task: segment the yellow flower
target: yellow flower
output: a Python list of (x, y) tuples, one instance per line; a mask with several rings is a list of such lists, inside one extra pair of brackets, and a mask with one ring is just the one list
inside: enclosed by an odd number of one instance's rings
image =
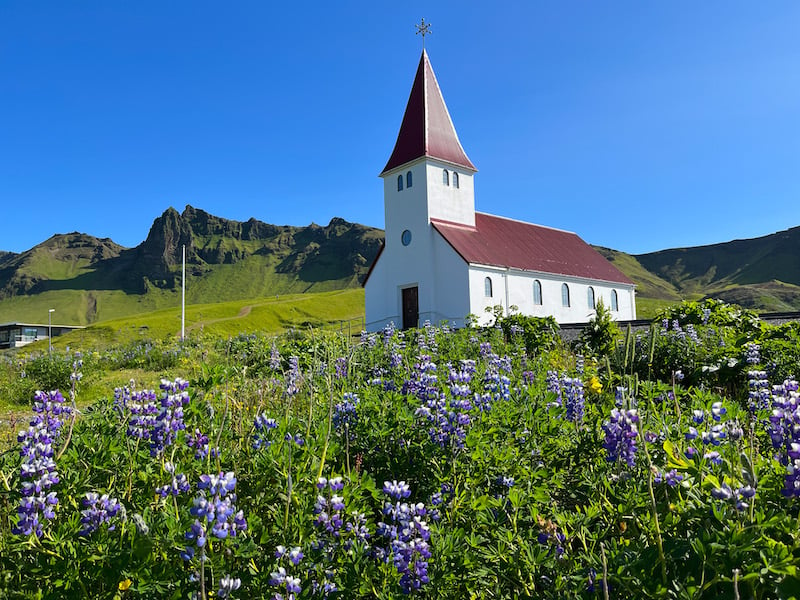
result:
[(125, 579), (118, 584), (118, 588), (120, 591), (124, 591), (128, 589), (132, 585), (132, 581), (128, 578)]
[(600, 393), (602, 389), (602, 385), (596, 376), (592, 375), (587, 384), (588, 389), (596, 394)]

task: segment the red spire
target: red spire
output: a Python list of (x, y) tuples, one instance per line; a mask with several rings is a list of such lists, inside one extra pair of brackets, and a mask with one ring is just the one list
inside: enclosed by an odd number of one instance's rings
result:
[(422, 54), (396, 143), (392, 154), (381, 175), (403, 164), (424, 156), (439, 159), (470, 170), (477, 171), (464, 151), (459, 141), (427, 54), (424, 48)]

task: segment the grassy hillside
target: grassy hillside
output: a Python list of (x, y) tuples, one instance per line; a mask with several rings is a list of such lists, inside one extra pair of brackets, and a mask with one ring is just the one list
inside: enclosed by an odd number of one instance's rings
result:
[[(362, 328), (364, 312), (364, 289), (357, 288), (320, 293), (281, 295), (262, 298), (207, 304), (195, 304), (186, 306), (186, 325), (187, 335), (202, 332), (218, 336), (232, 336), (240, 333), (259, 332), (280, 332), (290, 328), (321, 327), (341, 329), (357, 333)], [(155, 339), (178, 336), (180, 332), (180, 305), (170, 308), (101, 322), (84, 329), (53, 339), (55, 347), (88, 347), (101, 348), (111, 343), (119, 343), (147, 337)], [(36, 346), (32, 345), (25, 348), (35, 350)]]
[(77, 233), (55, 236), (22, 254), (5, 254), (0, 257), (0, 321), (46, 322), (49, 309), (54, 308), (56, 323), (68, 325), (85, 325), (174, 307), (180, 304), (182, 246), (186, 247), (187, 269), (186, 295), (188, 304), (203, 304), (298, 293), (331, 291), (357, 287), (378, 251), (383, 235), (381, 230), (333, 218), (327, 226), (312, 225), (305, 227), (268, 225), (254, 219), (244, 222), (226, 220), (188, 206), (182, 214), (171, 208), (155, 220), (146, 240), (136, 248), (126, 249), (108, 240)]

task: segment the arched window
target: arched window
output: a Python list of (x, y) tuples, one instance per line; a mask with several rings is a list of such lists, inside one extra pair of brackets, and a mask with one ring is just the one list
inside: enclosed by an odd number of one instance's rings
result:
[(565, 282), (562, 286), (562, 306), (566, 307), (570, 307), (570, 294), (568, 285)]
[(542, 291), (541, 284), (539, 280), (534, 280), (533, 285), (533, 299), (534, 305), (543, 305), (542, 298)]
[(402, 191), (403, 189), (403, 178), (402, 174), (400, 175), (398, 175), (397, 182), (397, 189), (398, 191)]
[(406, 187), (408, 188), (412, 187), (412, 172), (408, 171), (406, 175)]
[(485, 297), (491, 297), (493, 296), (492, 289), (492, 281), (490, 277), (486, 277), (484, 283), (484, 293)]
[(444, 170), (443, 171), (443, 185), (448, 186), (449, 186), (449, 173), (446, 169)]
[(596, 308), (595, 301), (595, 292), (593, 287), (589, 286), (587, 290), (587, 302), (588, 308), (592, 309), (592, 310)]
[(455, 188), (459, 188), (459, 176), (457, 172), (453, 172), (453, 187)]
[(617, 291), (612, 289), (611, 294), (611, 310), (614, 311), (618, 311), (618, 298)]

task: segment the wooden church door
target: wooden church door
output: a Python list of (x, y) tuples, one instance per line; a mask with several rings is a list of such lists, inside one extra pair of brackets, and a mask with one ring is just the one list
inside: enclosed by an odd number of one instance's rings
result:
[(414, 328), (418, 326), (419, 316), (418, 293), (418, 287), (402, 288), (402, 329)]

